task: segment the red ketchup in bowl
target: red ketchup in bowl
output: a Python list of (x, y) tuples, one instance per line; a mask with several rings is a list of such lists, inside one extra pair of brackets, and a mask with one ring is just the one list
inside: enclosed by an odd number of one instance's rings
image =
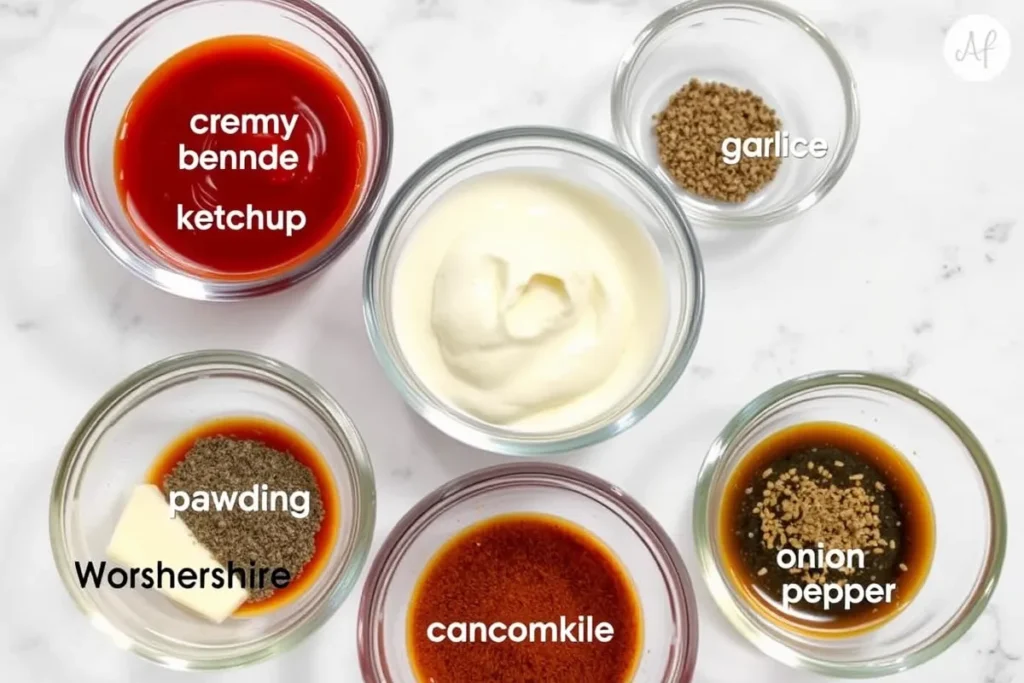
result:
[(291, 269), (320, 253), (340, 235), (359, 201), (366, 174), (366, 134), (357, 103), (336, 73), (317, 57), (290, 43), (264, 36), (237, 35), (211, 39), (188, 47), (157, 67), (140, 86), (126, 108), (115, 145), (115, 177), (122, 206), (145, 242), (167, 261), (188, 272), (211, 279), (244, 280), (271, 276)]

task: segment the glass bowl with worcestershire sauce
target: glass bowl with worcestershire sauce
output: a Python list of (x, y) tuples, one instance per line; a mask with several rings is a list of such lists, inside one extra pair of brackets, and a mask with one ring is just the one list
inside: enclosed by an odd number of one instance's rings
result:
[[(347, 414), (323, 388), (293, 368), (263, 356), (239, 351), (201, 351), (168, 358), (138, 371), (115, 386), (85, 415), (66, 445), (54, 479), (50, 505), (50, 539), (57, 570), (69, 594), (94, 626), (111, 637), (118, 646), (168, 668), (195, 670), (229, 669), (261, 661), (294, 647), (331, 617), (354, 587), (369, 552), (376, 514), (374, 478), (366, 448)], [(192, 462), (192, 473), (199, 471), (193, 454), (203, 436), (258, 443), (285, 452), (312, 472), (324, 511), (310, 557), (292, 583), (264, 599), (244, 603), (218, 624), (146, 585), (115, 585), (111, 568), (142, 566), (113, 560), (109, 549), (139, 488), (160, 487), (169, 501), (165, 475)], [(229, 534), (235, 519), (213, 517), (204, 529), (194, 525), (198, 516), (213, 512), (178, 512), (193, 535), (193, 542), (208, 547), (209, 527), (226, 523)], [(280, 528), (280, 514), (242, 508), (246, 523)], [(80, 581), (80, 570), (105, 562), (111, 581)], [(194, 557), (167, 556), (163, 567), (199, 569)], [(168, 520), (150, 520), (135, 544), (141, 548)], [(218, 474), (214, 494), (248, 487), (231, 485)], [(290, 548), (308, 539), (289, 535)], [(255, 471), (253, 462), (242, 473)]]
[(389, 101), (381, 76), (364, 46), (343, 24), (317, 4), (303, 0), (158, 0), (127, 19), (101, 44), (82, 73), (71, 100), (65, 128), (65, 161), (73, 198), (88, 227), (112, 256), (139, 278), (176, 295), (203, 300), (234, 300), (270, 293), (290, 286), (320, 271), (349, 247), (369, 222), (383, 192), (391, 160), (393, 125)]
[[(699, 474), (694, 505), (694, 529), (701, 566), (714, 599), (732, 624), (763, 652), (787, 664), (837, 677), (864, 678), (888, 675), (921, 664), (945, 650), (967, 631), (984, 609), (999, 578), (1006, 548), (1006, 513), (998, 478), (981, 444), (962, 421), (934, 397), (887, 375), (837, 371), (794, 379), (765, 392), (742, 409), (711, 446)], [(825, 608), (825, 595), (831, 594), (832, 606)]]
[(686, 218), (668, 190), (638, 162), (607, 143), (587, 135), (556, 128), (528, 127), (496, 130), (459, 142), (424, 163), (398, 190), (387, 206), (369, 246), (364, 275), (364, 314), (372, 346), (384, 370), (411, 408), (446, 434), (472, 446), (509, 455), (539, 456), (591, 445), (615, 435), (639, 421), (662, 400), (681, 375), (696, 345), (703, 309), (703, 271), (698, 247)]
[[(388, 535), (365, 582), (359, 614), (358, 639), (362, 676), (367, 683), (419, 683), (431, 680), (469, 680), (463, 667), (470, 666), (480, 678), (497, 681), (535, 680), (561, 683), (571, 680), (677, 683), (692, 680), (697, 650), (697, 608), (692, 586), (677, 550), (658, 523), (631, 497), (603, 480), (573, 468), (553, 464), (523, 462), (477, 470), (443, 486), (414, 506)], [(569, 633), (575, 644), (560, 634), (562, 617), (567, 624), (582, 624)], [(460, 642), (459, 623), (466, 623), (468, 641)], [(609, 636), (603, 642), (596, 638), (602, 623)]]
[[(695, 225), (719, 227), (762, 227), (790, 220), (817, 204), (838, 182), (851, 161), (859, 131), (859, 105), (853, 74), (833, 42), (810, 19), (782, 4), (768, 0), (688, 0), (662, 13), (643, 29), (624, 54), (615, 74), (611, 97), (611, 118), (617, 143), (656, 172), (672, 190)], [(791, 145), (799, 137), (809, 142), (820, 138), (828, 147), (823, 158), (811, 155), (782, 157), (773, 178), (738, 201), (725, 201), (699, 194), (678, 184), (662, 161), (655, 131), (655, 118), (691, 79), (749, 90), (774, 111), (781, 125), (779, 141), (785, 133)], [(708, 149), (703, 152), (715, 154), (721, 150)], [(732, 125), (724, 119), (718, 126)], [(765, 145), (766, 153), (776, 148)], [(748, 113), (735, 111), (739, 118)]]

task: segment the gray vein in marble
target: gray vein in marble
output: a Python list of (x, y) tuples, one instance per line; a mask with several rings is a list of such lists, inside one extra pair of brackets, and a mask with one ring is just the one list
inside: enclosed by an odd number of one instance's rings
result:
[(442, 18), (451, 19), (455, 17), (455, 10), (450, 4), (441, 0), (416, 0), (414, 16), (417, 19), (427, 19)]
[(896, 372), (896, 376), (902, 379), (909, 379), (913, 377), (924, 361), (921, 355), (916, 351), (908, 354), (904, 366)]
[(694, 365), (690, 367), (690, 371), (696, 379), (708, 379), (714, 375), (714, 369), (710, 367), (701, 365)]
[[(779, 325), (776, 330), (776, 337), (771, 343), (757, 350), (754, 358), (753, 367), (757, 369), (768, 363), (781, 372), (795, 363), (795, 357), (803, 343), (804, 335), (789, 328), (785, 325)], [(785, 365), (781, 359), (783, 355), (787, 356)]]
[(38, 649), (45, 648), (47, 644), (43, 636), (35, 634), (16, 636), (12, 643), (12, 647), (16, 652), (27, 653)]
[(1002, 221), (993, 224), (987, 227), (984, 232), (984, 240), (998, 244), (1004, 244), (1009, 241), (1013, 229), (1015, 225), (1015, 221)]
[(143, 319), (140, 313), (131, 311), (128, 307), (132, 286), (130, 282), (125, 282), (117, 288), (110, 301), (109, 310), (110, 317), (118, 332), (122, 336), (142, 323)]
[(0, 0), (0, 48), (15, 47), (23, 47), (40, 38), (51, 28), (58, 13), (65, 10), (71, 0)]
[(911, 379), (918, 371), (925, 361), (924, 357), (918, 351), (912, 351), (906, 355), (904, 362), (900, 365), (895, 365), (875, 366), (871, 371), (905, 380)]
[(5, 18), (22, 19), (27, 18), (32, 19), (40, 17), (41, 13), (40, 2), (34, 1), (24, 0), (21, 2), (0, 2), (0, 18)]
[(985, 610), (985, 615), (991, 619), (994, 633), (993, 643), (986, 649), (979, 648), (978, 653), (987, 657), (987, 664), (984, 683), (1011, 683), (1014, 678), (1014, 668), (1021, 659), (1021, 655), (1008, 652), (1003, 643), (1002, 625), (998, 607), (991, 605)]
[(412, 478), (413, 472), (411, 468), (406, 466), (407, 467), (402, 467), (396, 468), (391, 471), (391, 476), (396, 479), (404, 480), (408, 480)]
[(940, 276), (942, 280), (950, 280), (962, 274), (963, 270), (962, 265), (945, 263), (942, 267), (942, 271)]
[(915, 336), (919, 336), (932, 331), (934, 328), (934, 322), (930, 319), (925, 319), (913, 324), (912, 331)]
[(963, 274), (963, 268), (959, 262), (959, 249), (956, 247), (947, 247), (943, 249), (944, 255), (944, 262), (941, 267), (940, 280), (947, 281), (955, 278)]

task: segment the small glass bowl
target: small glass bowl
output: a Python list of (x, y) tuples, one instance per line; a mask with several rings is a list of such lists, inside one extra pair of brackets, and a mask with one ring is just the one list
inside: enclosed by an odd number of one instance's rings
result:
[(565, 465), (523, 462), (481, 469), (444, 485), (419, 502), (394, 527), (375, 558), (363, 590), (359, 613), (358, 642), (361, 670), (365, 683), (416, 683), (407, 648), (406, 617), (414, 587), (428, 562), (443, 544), (466, 527), (495, 516), (512, 513), (538, 513), (557, 516), (581, 526), (602, 541), (618, 557), (633, 580), (642, 610), (644, 639), (641, 658), (631, 683), (686, 683), (692, 679), (697, 651), (697, 607), (689, 577), (675, 546), (658, 523), (638, 503), (620, 489), (596, 477)]
[[(65, 128), (65, 163), (73, 198), (86, 223), (107, 251), (138, 277), (163, 290), (191, 299), (224, 301), (254, 297), (287, 288), (320, 271), (352, 244), (369, 222), (384, 191), (391, 160), (393, 132), (391, 108), (383, 80), (364, 45), (329, 12), (309, 0), (158, 0), (127, 19), (102, 43), (84, 69), (71, 100)], [(348, 88), (364, 123), (366, 138), (366, 168), (360, 196), (342, 231), (318, 252), (305, 255), (295, 265), (279, 273), (247, 279), (213, 279), (197, 275), (166, 259), (145, 242), (124, 212), (115, 182), (114, 159), (115, 140), (125, 109), (140, 85), (156, 67), (184, 48), (209, 38), (238, 34), (263, 35), (290, 42), (320, 58)]]
[[(859, 109), (854, 79), (845, 61), (827, 36), (805, 17), (783, 5), (767, 0), (690, 0), (658, 16), (638, 36), (623, 57), (615, 74), (611, 100), (612, 123), (618, 144), (652, 168), (674, 190), (688, 216), (699, 226), (767, 226), (791, 219), (818, 203), (836, 184), (852, 158), (859, 128)], [(653, 127), (655, 115), (663, 109), (672, 95), (692, 78), (721, 82), (755, 92), (776, 110), (786, 133), (807, 139), (822, 138), (829, 144), (826, 157), (784, 158), (773, 181), (745, 202), (734, 204), (699, 197), (680, 188), (660, 163)]]
[[(703, 313), (703, 270), (699, 250), (687, 219), (663, 184), (638, 162), (606, 142), (584, 134), (558, 128), (524, 127), (496, 130), (459, 142), (425, 162), (398, 190), (387, 205), (369, 246), (364, 273), (364, 314), (371, 343), (389, 378), (411, 407), (441, 431), (469, 445), (507, 455), (534, 456), (562, 452), (594, 444), (621, 432), (643, 418), (666, 396), (681, 375), (695, 348)], [(490, 424), (456, 409), (421, 383), (400, 350), (392, 318), (392, 291), (396, 267), (409, 238), (430, 206), (455, 186), (477, 176), (514, 170), (540, 171), (580, 184), (613, 199), (644, 228), (664, 265), (667, 307), (665, 336), (648, 374), (621, 403), (587, 423), (559, 432), (527, 432)]]
[[(325, 622), (338, 608), (355, 585), (368, 554), (375, 522), (375, 489), (371, 464), (360, 436), (344, 411), (323, 388), (292, 367), (255, 354), (231, 351), (202, 351), (171, 357), (140, 370), (114, 387), (89, 411), (67, 443), (55, 477), (50, 504), (50, 538), (57, 569), (69, 593), (97, 628), (111, 636), (119, 646), (166, 667), (201, 670), (233, 668), (265, 659), (294, 646)], [(190, 427), (217, 417), (257, 416), (285, 424), (303, 435), (317, 450), (334, 479), (341, 508), (338, 536), (321, 573), (305, 592), (270, 613), (212, 624), (192, 615), (153, 590), (80, 587), (74, 562), (102, 561), (115, 524), (131, 490), (140, 483), (161, 451)]]
[[(699, 473), (694, 504), (694, 529), (702, 570), (712, 594), (727, 618), (759, 649), (783, 663), (837, 677), (863, 678), (887, 675), (919, 665), (950, 647), (981, 615), (998, 581), (1005, 553), (1007, 518), (999, 482), (984, 450), (970, 430), (942, 403), (904, 382), (881, 375), (845, 372), (817, 374), (785, 382), (756, 398), (738, 413), (713, 443)], [(847, 637), (814, 637), (785, 629), (746, 602), (725, 568), (718, 536), (718, 518), (723, 492), (737, 466), (756, 444), (779, 430), (796, 424), (821, 421), (840, 422), (864, 429), (887, 441), (916, 469), (932, 501), (936, 533), (931, 570), (917, 596), (893, 618), (872, 630)]]

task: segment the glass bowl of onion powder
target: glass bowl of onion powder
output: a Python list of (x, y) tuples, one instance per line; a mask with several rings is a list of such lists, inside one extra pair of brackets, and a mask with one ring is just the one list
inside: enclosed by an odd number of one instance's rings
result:
[(614, 132), (619, 145), (654, 169), (665, 183), (673, 188), (688, 217), (698, 226), (761, 227), (788, 221), (818, 203), (836, 184), (850, 162), (858, 136), (859, 113), (855, 82), (848, 66), (830, 39), (806, 17), (771, 0), (690, 0), (656, 17), (634, 40), (620, 62), (613, 84), (611, 109)]
[(982, 614), (998, 582), (1006, 552), (1007, 520), (1001, 485), (983, 446), (962, 420), (936, 398), (893, 377), (841, 370), (794, 378), (764, 392), (741, 409), (711, 445), (696, 481), (693, 522), (697, 554), (711, 595), (731, 625), (764, 653), (788, 665), (838, 678), (869, 678), (890, 675), (924, 663), (954, 644)]
[[(115, 386), (87, 413), (67, 443), (55, 477), (50, 508), (51, 543), (58, 571), (72, 598), (93, 623), (121, 647), (166, 667), (199, 670), (227, 669), (264, 660), (299, 643), (334, 614), (354, 586), (368, 554), (375, 518), (374, 480), (368, 454), (355, 427), (340, 406), (322, 387), (295, 369), (260, 355), (235, 351), (200, 351), (168, 358), (141, 369)], [(218, 570), (233, 570), (235, 589), (217, 585)]]

